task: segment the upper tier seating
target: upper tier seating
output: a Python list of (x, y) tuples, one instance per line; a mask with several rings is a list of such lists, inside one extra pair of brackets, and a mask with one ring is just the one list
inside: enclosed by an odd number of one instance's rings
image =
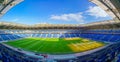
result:
[(81, 30), (80, 32), (76, 31), (77, 32), (73, 31), (71, 31), (67, 30), (69, 31), (64, 31), (60, 32), (60, 31), (56, 31), (54, 32), (58, 32), (60, 33), (55, 33), (52, 31), (50, 29), (50, 32), (46, 31), (43, 33), (43, 31), (38, 33), (14, 33), (10, 34), (10, 33), (5, 34), (3, 30), (2, 33), (4, 33), (4, 34), (0, 34), (0, 41), (15, 40), (16, 39), (28, 37), (33, 37), (48, 38), (66, 38), (77, 37), (86, 38), (97, 41), (108, 42), (116, 42), (120, 41), (120, 30), (87, 30), (83, 31)]
[(83, 32), (82, 32), (80, 36), (80, 37), (85, 38), (87, 38), (93, 40), (107, 42), (116, 42), (120, 41), (120, 30), (88, 30)]

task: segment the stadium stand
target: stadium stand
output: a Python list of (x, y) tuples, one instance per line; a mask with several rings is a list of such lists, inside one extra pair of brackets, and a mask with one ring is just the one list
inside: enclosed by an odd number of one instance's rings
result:
[[(120, 30), (118, 29), (98, 29), (100, 28), (96, 29), (86, 29), (88, 30), (82, 29), (78, 29), (78, 26), (74, 27), (76, 28), (70, 29), (60, 29), (60, 27), (57, 29), (45, 29), (35, 30), (37, 29), (31, 30), (26, 30), (20, 29), (18, 30), (14, 28), (15, 29), (5, 30), (1, 30), (0, 33), (1, 31), (0, 38), (1, 42), (7, 41), (10, 40), (14, 40), (24, 38), (31, 37), (48, 38), (65, 38), (67, 39), (81, 37), (79, 38), (84, 38), (97, 41), (101, 42), (105, 42), (110, 43), (109, 45), (105, 46), (105, 47), (94, 51), (88, 52), (90, 54), (87, 54), (83, 52), (83, 53), (77, 53), (68, 55), (68, 54), (61, 56), (63, 55), (51, 55), (47, 54), (47, 58), (46, 55), (38, 54), (32, 53), (34, 55), (31, 55), (31, 53), (23, 51), (24, 50), (19, 49), (15, 49), (9, 46), (7, 46), (1, 43), (0, 45), (1, 49), (0, 52), (1, 50), (1, 60), (4, 62), (12, 62), (10, 61), (15, 62), (17, 61), (22, 62), (32, 61), (34, 62), (39, 61), (37, 62), (42, 61), (47, 61), (45, 62), (52, 60), (50, 61), (63, 62), (77, 61), (84, 62), (107, 62), (116, 60), (119, 61), (120, 45), (119, 47), (120, 41), (119, 43), (120, 39), (120, 34), (119, 36)], [(49, 58), (53, 57), (52, 58), (52, 59)], [(97, 26), (92, 26), (95, 27)], [(82, 28), (84, 27), (79, 27)], [(115, 58), (117, 57), (118, 59)], [(85, 26), (84, 28), (86, 28)], [(81, 54), (83, 54), (84, 53), (84, 55)]]
[[(4, 22), (0, 22), (0, 60), (2, 60), (4, 62), (120, 62), (120, 15), (119, 8), (120, 4), (119, 0), (89, 0), (104, 9), (107, 13), (113, 17), (113, 19), (112, 20), (104, 21), (97, 22), (80, 25), (75, 25), (53, 24), (44, 24), (28, 25), (20, 24), (16, 23)], [(26, 51), (18, 48), (15, 48), (11, 46), (5, 44), (2, 42), (9, 42), (12, 40), (16, 40), (24, 38), (28, 38), (29, 37), (48, 38), (66, 38), (66, 40), (71, 40), (71, 38), (82, 38), (91, 40), (95, 40), (97, 42), (103, 42), (108, 43), (108, 45), (92, 50), (79, 53), (75, 53), (59, 55), (56, 54), (56, 55), (38, 53)], [(3, 0), (0, 0), (0, 17), (3, 15), (11, 8), (15, 5), (21, 2), (23, 0), (7, 0), (7, 2)], [(93, 44), (82, 44), (87, 47), (92, 45), (94, 47), (89, 47), (91, 48), (95, 47), (95, 42), (91, 43)], [(96, 44), (100, 46), (102, 45)]]

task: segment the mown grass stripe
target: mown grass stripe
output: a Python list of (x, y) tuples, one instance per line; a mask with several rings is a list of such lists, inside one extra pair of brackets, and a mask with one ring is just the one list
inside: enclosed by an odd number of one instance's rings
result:
[[(72, 53), (76, 53), (67, 45), (72, 44), (85, 43), (82, 38), (78, 40), (65, 40), (62, 38), (24, 38), (26, 39), (22, 39), (9, 42), (5, 42), (5, 43), (14, 47), (23, 49), (29, 51), (41, 53), (42, 51), (42, 53), (55, 54), (61, 54)], [(90, 42), (95, 42), (93, 41), (89, 40), (91, 41), (87, 41)]]

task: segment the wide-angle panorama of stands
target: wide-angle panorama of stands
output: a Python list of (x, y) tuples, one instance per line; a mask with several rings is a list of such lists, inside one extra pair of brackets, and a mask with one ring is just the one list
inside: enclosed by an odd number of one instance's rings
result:
[[(0, 43), (1, 41), (0, 48), (0, 59), (4, 62), (17, 62), (15, 61), (24, 62), (51, 62), (49, 61), (54, 62), (92, 62), (120, 62), (120, 0), (89, 0), (94, 3), (100, 7), (108, 13), (109, 15), (113, 17), (113, 19), (96, 22), (89, 23), (85, 24), (42, 24), (28, 25), (16, 23), (10, 22), (0, 22)], [(56, 55), (49, 54), (45, 54), (33, 52), (23, 50), (18, 48), (14, 48), (10, 46), (4, 44), (1, 42), (7, 42), (24, 38), (28, 38), (28, 37), (47, 38), (80, 38), (92, 40), (97, 42), (106, 43), (108, 44), (104, 46), (103, 47), (88, 51), (80, 53), (63, 54), (59, 55), (55, 54)], [(21, 0), (0, 0), (0, 17), (4, 15), (7, 11), (15, 5), (23, 1)], [(82, 46), (85, 48), (89, 48), (90, 47)], [(89, 45), (91, 44), (90, 42)]]

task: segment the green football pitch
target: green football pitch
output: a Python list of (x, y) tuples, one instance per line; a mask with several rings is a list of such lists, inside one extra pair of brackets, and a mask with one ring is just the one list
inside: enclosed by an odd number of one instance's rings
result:
[[(94, 49), (97, 48), (98, 48), (105, 45), (104, 43), (92, 41), (90, 40), (86, 40), (82, 38), (75, 38), (71, 39), (67, 38), (69, 39), (59, 38), (23, 38), (25, 39), (13, 40), (15, 41), (3, 42), (6, 44), (16, 48), (22, 49), (26, 51), (29, 51), (37, 53), (52, 54), (65, 54), (74, 53), (81, 52)], [(93, 42), (93, 46), (92, 44)], [(86, 47), (83, 47), (84, 46)]]

